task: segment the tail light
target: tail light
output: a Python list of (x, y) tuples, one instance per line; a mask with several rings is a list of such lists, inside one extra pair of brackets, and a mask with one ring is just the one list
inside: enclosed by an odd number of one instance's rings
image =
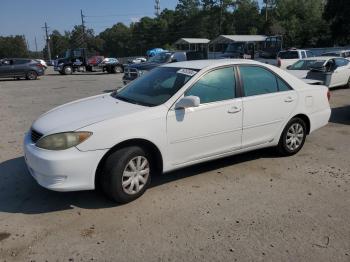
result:
[(36, 66), (40, 68), (45, 68), (43, 67), (45, 66), (40, 63), (36, 64)]
[(327, 96), (328, 102), (330, 100), (331, 94), (329, 90), (327, 92)]
[(279, 57), (277, 60), (277, 66), (280, 67), (281, 67), (281, 59)]

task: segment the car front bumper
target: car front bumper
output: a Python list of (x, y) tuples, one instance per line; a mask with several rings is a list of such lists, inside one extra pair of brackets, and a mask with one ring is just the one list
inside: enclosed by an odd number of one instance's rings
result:
[(52, 151), (38, 148), (31, 140), (29, 134), (26, 134), (24, 140), (24, 155), (26, 164), (30, 173), (40, 185), (48, 189), (56, 191), (67, 191), (90, 190), (95, 189), (95, 176), (98, 164), (107, 150), (100, 150), (83, 152), (74, 147), (66, 150), (56, 151)]

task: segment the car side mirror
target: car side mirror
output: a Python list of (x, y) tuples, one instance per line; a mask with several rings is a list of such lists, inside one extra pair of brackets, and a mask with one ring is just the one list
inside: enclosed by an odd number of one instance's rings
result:
[(198, 107), (200, 103), (200, 98), (196, 96), (185, 96), (178, 101), (175, 106), (175, 109), (182, 109), (194, 107)]

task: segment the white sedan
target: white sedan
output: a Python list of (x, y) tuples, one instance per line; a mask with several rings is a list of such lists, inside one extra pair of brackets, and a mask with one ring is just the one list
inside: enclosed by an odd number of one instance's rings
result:
[(287, 67), (287, 71), (307, 83), (314, 84), (320, 83), (332, 88), (340, 86), (346, 86), (350, 88), (350, 61), (344, 58), (334, 57), (314, 57), (302, 59)]
[(40, 185), (56, 191), (69, 191), (94, 189), (98, 184), (113, 200), (124, 203), (131, 201), (142, 195), (149, 185), (151, 176), (198, 163), (257, 149), (267, 147), (276, 147), (282, 155), (293, 155), (301, 149), (308, 134), (327, 124), (330, 116), (329, 93), (325, 86), (310, 86), (279, 68), (249, 60), (199, 60), (168, 64), (157, 68), (115, 92), (82, 99), (58, 107), (40, 116), (34, 123), (24, 139), (25, 159), (30, 172)]

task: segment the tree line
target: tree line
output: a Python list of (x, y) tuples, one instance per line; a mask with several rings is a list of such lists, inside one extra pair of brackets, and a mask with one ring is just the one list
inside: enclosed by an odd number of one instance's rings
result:
[[(179, 0), (175, 10), (164, 9), (157, 17), (142, 17), (138, 22), (134, 22), (128, 25), (118, 22), (96, 35), (92, 29), (84, 28), (78, 24), (70, 31), (60, 32), (54, 29), (50, 35), (51, 52), (53, 56), (62, 54), (66, 49), (73, 48), (85, 47), (92, 51), (106, 56), (119, 57), (142, 55), (150, 48), (159, 47), (170, 49), (176, 40), (184, 37), (213, 39), (222, 34), (230, 35), (235, 34), (239, 35), (248, 34), (283, 35), (285, 47), (320, 47), (346, 45), (350, 44), (350, 4), (348, 0), (265, 0), (261, 8), (256, 0)], [(9, 56), (25, 56), (30, 54), (26, 48), (25, 42), (21, 41), (19, 36), (13, 37), (0, 37), (0, 57)], [(42, 53), (47, 54), (46, 46)]]

